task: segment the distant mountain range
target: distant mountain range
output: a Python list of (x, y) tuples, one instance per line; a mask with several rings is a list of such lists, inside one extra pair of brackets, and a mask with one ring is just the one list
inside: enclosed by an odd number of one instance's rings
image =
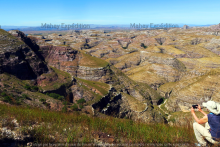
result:
[[(47, 26), (45, 27), (45, 23), (43, 27), (41, 26), (0, 26), (0, 28), (5, 30), (7, 31), (12, 30), (29, 31), (46, 31), (65, 30), (73, 30), (90, 29), (130, 29), (130, 25), (132, 24), (122, 25), (118, 24), (106, 25), (90, 24), (82, 24), (90, 27), (78, 27), (73, 28), (61, 27), (61, 25), (55, 25), (51, 24), (46, 24)], [(206, 27), (214, 24), (201, 25), (189, 24), (187, 24), (188, 26), (193, 27)], [(184, 27), (182, 26), (186, 24), (177, 24), (180, 27)], [(58, 28), (57, 26), (58, 26), (60, 27)], [(140, 23), (135, 23), (138, 24)], [(78, 25), (79, 26), (80, 26), (80, 24)], [(78, 24), (74, 24), (76, 25)]]

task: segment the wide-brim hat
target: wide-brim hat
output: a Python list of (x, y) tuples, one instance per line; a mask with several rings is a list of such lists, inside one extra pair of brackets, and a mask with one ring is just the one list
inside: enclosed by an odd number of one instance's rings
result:
[(213, 101), (208, 101), (201, 104), (205, 107), (211, 112), (217, 115), (219, 115), (220, 113), (220, 104)]

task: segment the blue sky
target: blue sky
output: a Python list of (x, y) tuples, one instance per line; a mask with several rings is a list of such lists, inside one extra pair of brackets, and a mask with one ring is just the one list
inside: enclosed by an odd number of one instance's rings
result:
[(60, 0), (39, 0), (35, 1), (27, 0), (0, 0), (0, 25), (2, 26), (6, 25), (17, 26), (41, 26), (41, 23), (62, 24), (60, 23), (70, 24), (74, 23), (93, 24), (100, 24), (104, 25), (109, 24), (119, 24), (130, 25), (130, 23), (136, 23), (147, 24), (151, 23), (158, 24), (162, 23), (183, 24), (196, 24), (201, 25), (212, 24), (216, 24), (220, 23), (220, 0), (209, 0), (211, 1), (203, 0), (153, 0), (68, 0), (64, 1)]

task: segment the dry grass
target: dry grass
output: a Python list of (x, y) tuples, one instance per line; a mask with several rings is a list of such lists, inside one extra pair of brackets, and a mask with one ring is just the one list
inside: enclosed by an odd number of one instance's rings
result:
[[(46, 110), (42, 110), (34, 108), (26, 108), (22, 107), (8, 106), (0, 104), (0, 112), (1, 119), (10, 118), (16, 118), (18, 122), (22, 127), (24, 132), (31, 135), (36, 143), (55, 143), (60, 141), (70, 143), (76, 142), (83, 143), (90, 142), (94, 142), (93, 138), (96, 136), (92, 135), (96, 132), (102, 132), (109, 135), (114, 138), (114, 143), (194, 143), (195, 139), (194, 134), (192, 128), (188, 125), (184, 126), (171, 126), (164, 124), (147, 124), (139, 121), (135, 122), (131, 120), (121, 119), (110, 117), (103, 118), (91, 117), (85, 115), (81, 115), (76, 113), (67, 113), (55, 112)], [(32, 131), (28, 130), (27, 126), (30, 126), (34, 124), (39, 124), (39, 127), (35, 127)]]
[(106, 67), (108, 64), (109, 63), (101, 59), (91, 56), (90, 55), (85, 53), (82, 51), (81, 52), (82, 57), (79, 64), (81, 66), (91, 67), (91, 68)]
[(159, 48), (164, 50), (164, 53), (172, 55), (176, 55), (185, 54), (185, 52), (178, 49), (172, 46), (160, 46)]
[(142, 102), (141, 102), (135, 98), (125, 93), (122, 93), (122, 96), (127, 100), (129, 105), (132, 110), (137, 111), (139, 112), (144, 111), (147, 106), (147, 105)]
[[(126, 73), (129, 77), (130, 78), (135, 81), (140, 82), (147, 83), (149, 85), (156, 83), (165, 83), (167, 82), (164, 77), (161, 76), (157, 74), (157, 70), (160, 71), (163, 67), (166, 68), (166, 65), (157, 65), (160, 67), (155, 69), (153, 64), (150, 64), (146, 65), (141, 66), (143, 65), (141, 65), (133, 68), (127, 72)], [(157, 66), (156, 63), (155, 65)]]
[(49, 67), (53, 70), (49, 73), (45, 73), (40, 76), (45, 77), (46, 80), (42, 80), (40, 84), (39, 84), (41, 89), (47, 91), (59, 89), (62, 85), (70, 83), (72, 79), (71, 80), (71, 75), (68, 73), (64, 71), (59, 70), (53, 67)]

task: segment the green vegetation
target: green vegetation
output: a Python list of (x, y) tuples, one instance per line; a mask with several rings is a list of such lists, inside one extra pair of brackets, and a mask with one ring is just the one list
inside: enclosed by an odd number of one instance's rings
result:
[(25, 84), (24, 88), (27, 90), (31, 90), (31, 86), (27, 84)]
[(68, 105), (69, 104), (68, 101), (63, 101), (63, 105)]
[(36, 86), (30, 86), (29, 84), (25, 84), (24, 87), (25, 89), (31, 91), (35, 92), (38, 91), (38, 87)]
[(7, 95), (4, 91), (3, 93), (2, 91), (1, 96), (7, 96)]
[(80, 60), (80, 66), (92, 67), (96, 68), (97, 67), (106, 67), (108, 64), (109, 63), (104, 60), (100, 59), (96, 57), (94, 57), (82, 51), (79, 52), (81, 53), (83, 58)]
[(50, 104), (45, 101), (47, 100), (43, 98), (42, 97), (39, 101), (43, 103), (46, 107), (50, 107)]
[(45, 94), (47, 95), (54, 98), (55, 99), (57, 99), (63, 101), (64, 100), (64, 96), (62, 96), (58, 94), (54, 93), (49, 93), (51, 94), (47, 93)]
[(103, 96), (107, 94), (109, 89), (109, 85), (105, 83), (98, 82), (86, 80), (78, 78), (76, 78), (79, 82), (83, 82), (84, 84), (85, 85), (91, 87), (93, 87), (99, 91)]
[[(149, 124), (143, 123), (139, 121), (135, 122), (131, 120), (114, 118), (114, 117), (99, 118), (95, 117), (90, 117), (86, 115), (80, 115), (79, 112), (75, 113), (65, 113), (45, 110), (33, 108), (29, 108), (14, 106), (8, 106), (0, 104), (0, 118), (8, 120), (8, 122), (15, 118), (22, 127), (22, 132), (30, 135), (35, 143), (57, 143), (63, 141), (70, 143), (77, 142), (77, 143), (88, 142), (94, 143), (93, 134), (97, 132), (102, 132), (107, 135), (113, 136), (115, 143), (181, 143), (192, 143), (192, 144), (196, 141), (192, 127), (193, 126), (188, 125), (184, 126), (171, 126), (164, 124)], [(31, 131), (27, 128), (31, 126), (37, 122), (41, 127), (34, 127)], [(9, 125), (9, 123), (4, 123), (5, 126)], [(65, 106), (62, 110), (66, 110)], [(53, 138), (50, 137), (53, 136)]]
[[(76, 103), (70, 107), (72, 109), (70, 110), (77, 111), (84, 108), (84, 103), (85, 105), (86, 101), (83, 97), (81, 100), (80, 98), (77, 102), (77, 105)], [(65, 105), (67, 105), (67, 103), (62, 103)], [(79, 108), (81, 109), (78, 109)]]
[(22, 99), (21, 97), (16, 96), (15, 99), (15, 104), (17, 105), (21, 105)]
[(141, 43), (141, 47), (145, 48), (145, 49), (149, 46), (147, 46), (143, 43)]
[(67, 105), (64, 105), (62, 109), (62, 112), (66, 113), (67, 111)]
[[(102, 97), (108, 94), (108, 92), (109, 88), (110, 88), (108, 84), (99, 82), (91, 81), (78, 78), (76, 78), (78, 82), (78, 86), (83, 88), (86, 91), (92, 94), (94, 98), (95, 99), (90, 100), (92, 101), (87, 101), (85, 105), (90, 105), (94, 103), (99, 101)], [(96, 92), (98, 93), (95, 93), (95, 92), (91, 90), (91, 88), (94, 89), (98, 90)]]
[(20, 45), (21, 45), (25, 44), (23, 42), (19, 40), (15, 37), (6, 31), (2, 29), (0, 29), (0, 34), (1, 36), (5, 36), (5, 39), (2, 38), (0, 41), (0, 45), (3, 46), (8, 46), (6, 45), (10, 44), (11, 48), (16, 47)]
[(0, 100), (2, 100), (4, 102), (12, 104), (19, 105), (21, 104), (21, 100), (24, 99), (23, 97), (15, 96), (11, 93), (11, 94), (6, 93), (8, 92), (4, 92), (6, 91), (5, 88), (3, 93), (2, 91), (0, 96), (4, 97)]
[(27, 98), (29, 97), (25, 94), (22, 94), (22, 98), (26, 99)]
[(40, 89), (43, 90), (49, 91), (54, 90), (56, 90), (63, 86), (68, 87), (70, 84), (71, 86), (72, 79), (70, 74), (66, 72), (59, 70), (53, 67), (49, 67), (51, 68), (53, 72), (41, 74), (43, 75), (41, 76), (45, 76), (47, 78), (45, 79), (49, 79), (53, 78), (53, 81), (48, 80), (45, 80), (43, 84), (47, 86), (41, 86)]
[(36, 86), (32, 86), (32, 90), (34, 91), (38, 91), (39, 88)]
[(77, 111), (78, 110), (78, 106), (79, 105), (75, 104), (71, 106), (71, 108), (73, 111)]
[(83, 109), (84, 105), (83, 107), (83, 104), (79, 104), (80, 109)]
[(57, 99), (58, 99), (59, 96), (60, 98), (60, 95), (55, 93), (50, 93), (49, 96), (54, 98)]
[(84, 98), (80, 99), (77, 101), (77, 104), (82, 104), (86, 102)]
[[(167, 109), (165, 106), (166, 105), (167, 101), (166, 102), (165, 104), (165, 102), (164, 100), (163, 104), (160, 105), (161, 110), (168, 115), (169, 114), (173, 113), (172, 112), (168, 110)], [(159, 109), (158, 108), (158, 110), (159, 110)]]
[(42, 98), (38, 101), (45, 103), (46, 101), (46, 99)]
[(65, 99), (64, 96), (59, 96), (58, 99), (59, 100), (63, 101)]
[(12, 101), (10, 97), (8, 96), (4, 96), (3, 101), (6, 102), (11, 103)]

